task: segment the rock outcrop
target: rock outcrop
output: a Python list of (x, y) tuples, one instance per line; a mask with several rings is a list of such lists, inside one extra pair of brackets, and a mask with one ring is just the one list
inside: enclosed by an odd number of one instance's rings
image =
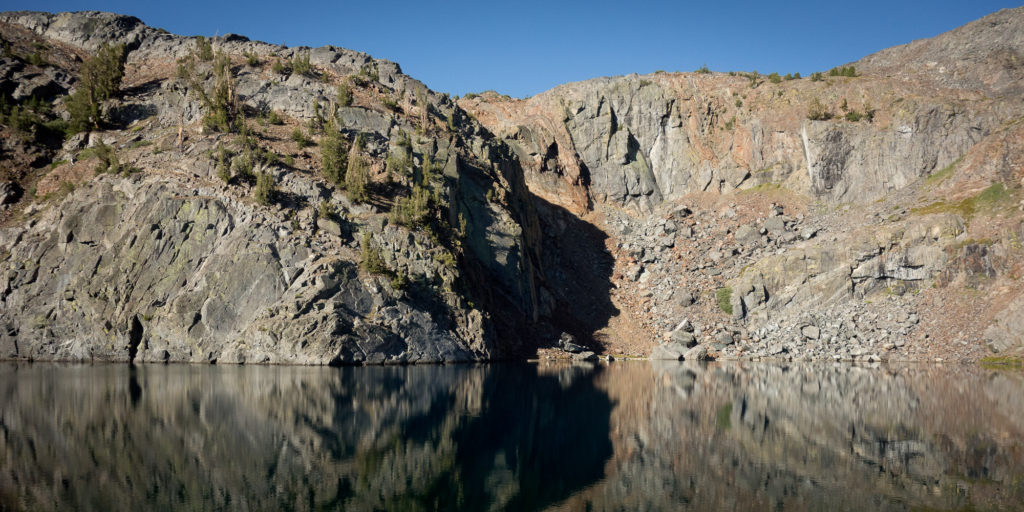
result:
[[(532, 356), (567, 332), (578, 340), (579, 352), (649, 354), (659, 358), (760, 357), (831, 359), (973, 358), (1022, 352), (1020, 324), (1011, 320), (1022, 296), (1021, 193), (1024, 177), (1024, 105), (1019, 96), (1022, 8), (1005, 10), (938, 37), (866, 56), (847, 71), (800, 78), (737, 72), (654, 73), (571, 82), (523, 101), (488, 93), (452, 100), (404, 74), (397, 64), (342, 48), (287, 48), (229, 35), (208, 39), (174, 36), (128, 16), (100, 13), (0, 13), (0, 31), (12, 50), (0, 60), (0, 92), (6, 101), (0, 196), (0, 358), (311, 363), (324, 364), (431, 362)], [(101, 105), (104, 127), (64, 138), (69, 94), (82, 86), (76, 77), (82, 61), (106, 44), (126, 45), (125, 80), (115, 97)], [(320, 153), (339, 145), (332, 172)], [(218, 86), (225, 103), (218, 112), (210, 99)], [(691, 330), (674, 329), (685, 318)]]
[[(969, 346), (974, 358), (987, 354), (984, 341), (1024, 335), (1000, 314), (1009, 299), (1024, 292), (1017, 282), (1023, 258), (1014, 230), (1022, 216), (1018, 207), (1024, 175), (1022, 117), (1017, 60), (1024, 50), (1019, 28), (1024, 21), (1024, 8), (1001, 11), (942, 36), (881, 52), (854, 63), (854, 77), (838, 72), (793, 79), (749, 73), (659, 73), (596, 79), (563, 85), (522, 101), (488, 93), (461, 98), (458, 103), (511, 145), (524, 163), (527, 183), (536, 194), (597, 222), (615, 246), (614, 304), (623, 315), (638, 318), (647, 335), (657, 340), (683, 317), (699, 320), (702, 341), (724, 356), (848, 359), (941, 357), (949, 346)], [(980, 289), (987, 305), (950, 321), (941, 304), (962, 302), (956, 295), (974, 295)], [(831, 325), (811, 343), (801, 328)], [(674, 358), (679, 348), (663, 344), (652, 356)], [(891, 323), (893, 319), (921, 315), (922, 323)], [(716, 341), (719, 334), (739, 340), (735, 345)], [(916, 337), (923, 347), (919, 353), (907, 339)], [(629, 327), (614, 324), (608, 331), (622, 332)]]
[[(231, 60), (231, 88), (249, 125), (249, 135), (211, 133), (204, 120), (209, 108), (174, 66), (198, 47), (196, 40), (163, 33), (133, 18), (106, 13), (8, 13), (0, 16), (6, 37), (52, 50), (55, 62), (29, 66), (19, 58), (5, 62), (4, 91), (16, 84), (12, 97), (38, 77), (48, 77), (53, 93), (35, 97), (61, 107), (60, 93), (74, 90), (75, 55), (86, 56), (105, 43), (127, 45), (126, 84), (120, 96), (103, 107), (111, 129), (75, 136), (56, 149), (43, 148), (54, 169), (36, 181), (32, 196), (16, 205), (2, 232), (3, 289), (0, 293), (0, 357), (18, 359), (291, 363), (306, 364), (408, 363), (483, 360), (521, 355), (533, 345), (531, 328), (511, 329), (526, 322), (544, 325), (538, 311), (540, 238), (538, 222), (517, 162), (505, 146), (460, 112), (447, 97), (430, 91), (389, 62), (339, 48), (285, 48), (227, 35), (209, 41)], [(332, 114), (353, 158), (368, 166), (371, 201), (355, 203), (321, 174), (319, 154), (289, 140), (289, 130), (315, 137)], [(427, 191), (427, 210), (411, 221), (388, 213), (415, 186)], [(97, 146), (113, 148), (122, 167), (120, 175), (93, 171)], [(254, 200), (253, 174), (269, 174), (276, 191), (268, 206)], [(273, 79), (272, 62), (289, 62), (308, 57), (311, 71)], [(354, 97), (339, 105), (338, 84), (348, 84)], [(15, 139), (34, 144), (31, 134), (12, 130)], [(13, 200), (19, 187), (15, 182), (4, 195)], [(372, 269), (365, 261), (374, 254), (379, 260)], [(247, 54), (261, 64), (244, 64)]]
[[(434, 312), (383, 284), (359, 276), (358, 264), (304, 244), (305, 233), (291, 229), (261, 209), (213, 197), (204, 190), (177, 188), (165, 180), (101, 178), (75, 191), (60, 206), (45, 211), (28, 230), (8, 232), (10, 268), (5, 272), (3, 356), (37, 359), (300, 363), (304, 364), (473, 360), (492, 356), (495, 351), (480, 312), (439, 300)], [(456, 273), (440, 264), (395, 247), (391, 254), (410, 268), (410, 275), (452, 283)], [(378, 232), (378, 241), (411, 246), (395, 229)]]

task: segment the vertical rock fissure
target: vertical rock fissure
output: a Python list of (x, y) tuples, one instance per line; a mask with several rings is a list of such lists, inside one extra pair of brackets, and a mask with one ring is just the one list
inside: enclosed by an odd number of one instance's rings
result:
[(809, 139), (807, 133), (807, 128), (806, 123), (801, 127), (801, 136), (806, 164), (807, 166), (808, 176), (813, 184), (814, 179), (813, 168), (812, 168)]
[(143, 335), (144, 329), (136, 314), (132, 319), (131, 325), (129, 331), (129, 342), (128, 349), (129, 363), (134, 364)]

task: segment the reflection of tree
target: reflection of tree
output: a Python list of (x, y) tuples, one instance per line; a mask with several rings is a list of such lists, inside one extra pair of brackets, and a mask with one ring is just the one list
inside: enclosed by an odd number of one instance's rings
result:
[(604, 463), (612, 455), (607, 425), (612, 402), (593, 386), (594, 372), (577, 375), (566, 388), (557, 374), (539, 375), (534, 366), (379, 367), (330, 369), (306, 368), (102, 366), (61, 368), (47, 365), (9, 366), (0, 375), (0, 456), (0, 509), (37, 508), (105, 509), (109, 508), (382, 509), (390, 510), (534, 508), (559, 501), (601, 477)]

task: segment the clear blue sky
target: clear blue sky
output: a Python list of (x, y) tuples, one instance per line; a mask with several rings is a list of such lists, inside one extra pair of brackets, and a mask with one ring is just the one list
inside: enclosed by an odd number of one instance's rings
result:
[(0, 10), (103, 10), (135, 15), (150, 25), (183, 35), (238, 33), (254, 39), (293, 46), (334, 44), (398, 62), (405, 72), (423, 81), (432, 89), (459, 95), (491, 89), (518, 97), (535, 94), (565, 82), (634, 72), (691, 71), (706, 63), (714, 71), (736, 70), (806, 74), (845, 63), (885, 48), (941, 33), (1000, 9), (1020, 5), (1007, 1), (985, 0), (877, 1), (755, 1), (661, 2), (638, 0), (632, 2), (535, 0), (506, 1), (390, 2), (373, 0), (322, 2), (258, 0), (228, 4), (191, 0), (152, 1), (141, 0), (0, 0)]

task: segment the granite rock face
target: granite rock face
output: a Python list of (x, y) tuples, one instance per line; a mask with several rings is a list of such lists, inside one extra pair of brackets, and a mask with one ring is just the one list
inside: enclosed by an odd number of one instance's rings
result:
[[(949, 165), (1010, 117), (1020, 113), (1020, 102), (968, 103), (923, 97), (894, 102), (884, 121), (849, 123), (807, 120), (805, 114), (811, 101), (838, 103), (849, 94), (867, 97), (855, 109), (876, 109), (895, 99), (884, 81), (861, 84), (852, 79), (832, 86), (805, 80), (783, 86), (762, 83), (750, 90), (738, 76), (656, 74), (597, 79), (564, 85), (525, 100), (511, 102), (485, 96), (460, 102), (514, 147), (527, 166), (527, 178), (538, 194), (559, 198), (582, 211), (595, 201), (647, 214), (666, 201), (675, 201), (689, 194), (707, 191), (726, 192), (776, 183), (833, 203), (873, 201)], [(729, 105), (733, 93), (749, 97), (750, 110)]]
[[(246, 152), (235, 135), (212, 133), (201, 124), (206, 107), (174, 71), (174, 62), (196, 48), (195, 39), (171, 35), (143, 25), (138, 19), (107, 13), (3, 13), (0, 26), (63, 55), (87, 55), (108, 42), (127, 46), (126, 83), (118, 97), (103, 106), (112, 129), (74, 137), (49, 154), (55, 171), (37, 184), (64, 198), (16, 205), (21, 215), (0, 228), (0, 251), (4, 264), (0, 309), (0, 358), (47, 360), (109, 360), (321, 364), (398, 363), (483, 360), (513, 356), (532, 345), (531, 329), (509, 329), (526, 321), (543, 324), (536, 305), (542, 274), (535, 266), (541, 246), (538, 224), (518, 163), (505, 145), (467, 118), (445, 95), (433, 93), (392, 63), (340, 48), (284, 48), (231, 35), (211, 39), (217, 50), (243, 62), (243, 54), (257, 55), (263, 66), (232, 66), (232, 86), (244, 112), (275, 113), (287, 123), (279, 129), (251, 117), (262, 150), (289, 156), (257, 160), (252, 173), (269, 173), (277, 191), (269, 206), (252, 200), (253, 179), (236, 173), (226, 184), (218, 176), (218, 155), (225, 148), (234, 155)], [(319, 152), (286, 142), (291, 128), (312, 134), (334, 103), (339, 81), (349, 83), (356, 99), (334, 110), (342, 138), (351, 146), (360, 138), (361, 155), (381, 199), (376, 204), (354, 203), (320, 174)], [(5, 94), (13, 94), (40, 75), (63, 91), (74, 90), (75, 58), (68, 57), (38, 68), (16, 61), (0, 63)], [(400, 225), (387, 211), (414, 179), (431, 194), (430, 230)], [(88, 148), (102, 143), (115, 149), (128, 174), (95, 174)], [(272, 77), (269, 63), (308, 55), (312, 72)], [(379, 254), (383, 267), (370, 271), (360, 266), (368, 251)], [(10, 183), (4, 197), (19, 199), (18, 183)], [(404, 104), (388, 108), (391, 98), (399, 98)], [(406, 167), (391, 169), (393, 157)]]
[[(106, 13), (1, 13), (0, 27), (18, 50), (46, 46), (50, 61), (39, 65), (17, 55), (0, 59), (0, 93), (13, 102), (46, 101), (52, 123), (69, 117), (62, 95), (75, 91), (79, 63), (104, 43), (126, 44), (126, 80), (118, 96), (101, 106), (108, 128), (54, 142), (39, 129), (4, 129), (0, 211), (0, 358), (312, 363), (323, 364), (425, 362), (531, 356), (566, 333), (578, 339), (580, 352), (651, 353), (674, 360), (681, 356), (868, 359), (930, 356), (935, 345), (1014, 353), (1024, 350), (1014, 316), (1021, 290), (1021, 190), (1024, 185), (1024, 104), (1018, 94), (1024, 8), (1002, 11), (942, 36), (874, 54), (855, 64), (859, 75), (790, 79), (753, 73), (663, 73), (571, 82), (523, 101), (488, 93), (452, 100), (402, 73), (399, 65), (340, 47), (286, 48), (230, 34), (208, 40), (230, 59), (230, 96), (255, 134), (260, 156), (249, 174), (226, 171), (246, 151), (247, 135), (217, 133), (203, 122), (210, 110), (196, 89), (215, 87), (212, 73), (192, 82), (176, 73), (177, 62), (196, 50), (198, 41), (145, 26), (136, 18)], [(323, 174), (319, 148), (327, 125), (336, 126), (350, 157), (366, 164), (370, 200), (355, 201)], [(101, 145), (113, 147), (127, 172), (116, 175), (94, 171)], [(256, 204), (254, 175), (268, 174), (278, 193), (270, 204)], [(430, 211), (413, 219), (393, 212), (416, 192)], [(310, 70), (293, 73), (289, 63), (309, 58)], [(946, 308), (982, 304), (951, 319)], [(672, 329), (686, 317), (690, 330)]]
[[(487, 92), (457, 101), (517, 152), (532, 192), (583, 217), (598, 218), (615, 247), (614, 303), (627, 316), (638, 317), (652, 339), (662, 338), (684, 316), (699, 315), (705, 331), (695, 337), (715, 351), (714, 335), (729, 335), (739, 342), (720, 345), (718, 352), (727, 356), (819, 358), (921, 357), (907, 338), (916, 336), (935, 353), (964, 345), (980, 355), (992, 348), (1017, 354), (1023, 333), (1009, 318), (1021, 293), (1020, 225), (1024, 162), (1020, 83), (1024, 8), (1004, 10), (938, 37), (879, 52), (854, 63), (856, 77), (839, 73), (792, 79), (739, 72), (660, 73), (603, 78), (562, 85), (521, 101)], [(965, 304), (964, 294), (980, 305), (951, 319), (948, 304)], [(811, 320), (832, 325), (816, 338), (801, 334)], [(920, 323), (892, 320), (920, 313), (926, 303), (931, 309)], [(668, 355), (665, 345), (651, 345), (659, 358)], [(849, 328), (860, 317), (863, 329)]]
[[(304, 246), (300, 233), (290, 232), (264, 212), (150, 179), (133, 180), (101, 179), (69, 196), (59, 209), (50, 209), (26, 229), (6, 233), (9, 268), (5, 273), (2, 356), (36, 359), (294, 363), (311, 364), (374, 362), (458, 361), (485, 358), (493, 354), (479, 312), (450, 306), (457, 322), (397, 294), (386, 285), (360, 276), (356, 264)], [(408, 258), (404, 262), (452, 281), (451, 273), (433, 262)], [(379, 239), (402, 243), (397, 232), (384, 232)]]

